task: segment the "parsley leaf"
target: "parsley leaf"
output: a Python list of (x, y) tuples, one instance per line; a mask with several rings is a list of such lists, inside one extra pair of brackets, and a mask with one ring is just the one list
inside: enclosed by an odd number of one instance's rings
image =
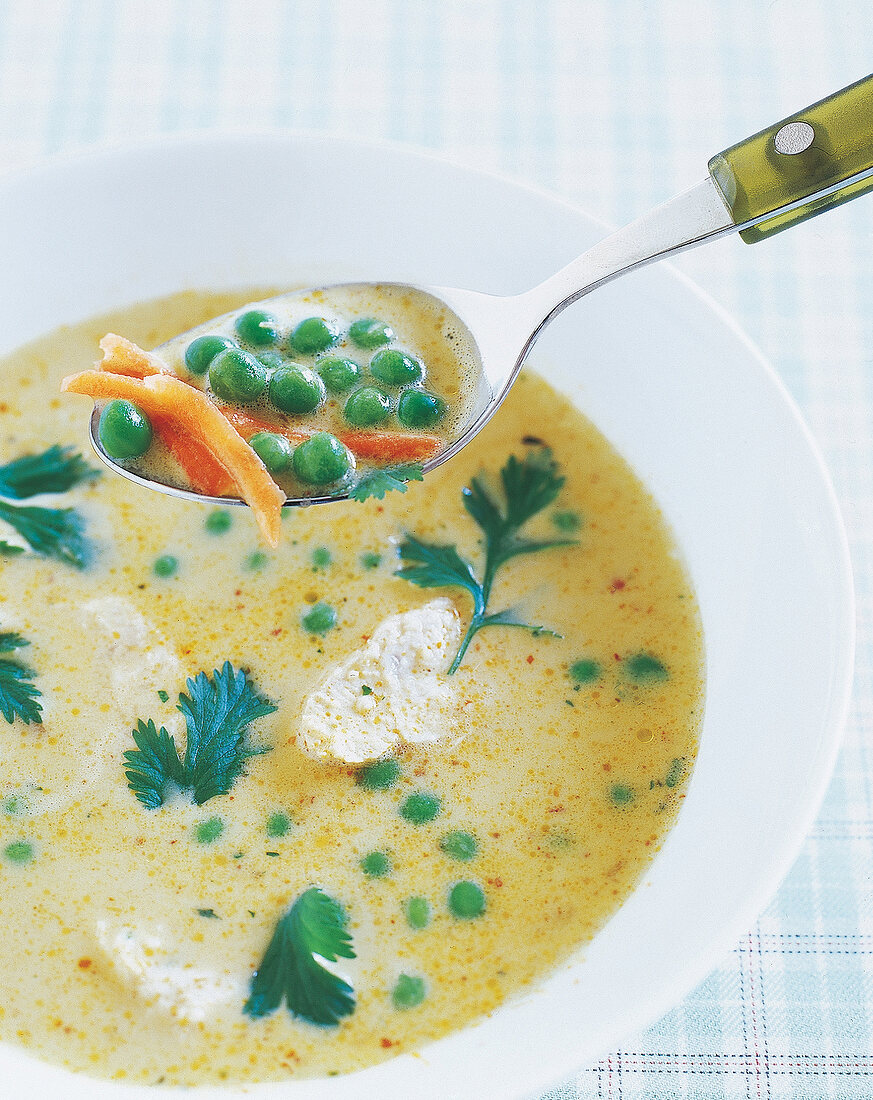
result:
[(0, 467), (0, 496), (15, 499), (21, 499), (39, 494), (65, 492), (79, 483), (99, 477), (99, 471), (89, 465), (73, 447), (54, 445), (39, 454), (22, 456)]
[(81, 569), (86, 567), (92, 556), (92, 548), (84, 533), (84, 520), (75, 509), (55, 509), (19, 506), (0, 500), (0, 518), (6, 521), (26, 540), (33, 550)]
[(534, 540), (520, 536), (519, 531), (526, 522), (553, 502), (565, 482), (549, 449), (542, 447), (529, 451), (521, 461), (512, 454), (500, 472), (504, 501), (497, 500), (481, 477), (473, 478), (470, 485), (462, 490), (464, 507), (483, 532), (485, 544), (485, 566), (482, 581), (478, 579), (471, 565), (460, 557), (455, 546), (425, 543), (409, 534), (399, 546), (399, 556), (406, 565), (395, 574), (423, 588), (453, 586), (464, 587), (473, 597), (473, 616), (448, 673), (456, 671), (473, 637), (479, 630), (489, 626), (514, 626), (532, 631), (535, 636), (554, 633), (546, 628), (523, 622), (512, 608), (488, 615), (487, 607), (497, 570), (513, 557), (577, 543), (571, 539)]
[(194, 803), (200, 805), (215, 796), (228, 793), (248, 758), (270, 751), (268, 747), (250, 747), (247, 742), (247, 727), (255, 719), (274, 712), (277, 706), (257, 693), (243, 670), (235, 670), (227, 660), (223, 667), (209, 676), (202, 672), (187, 681), (188, 694), (180, 694), (178, 708), (185, 716), (187, 732), (185, 757), (181, 760), (174, 740), (162, 726), (158, 731), (152, 719), (145, 723), (141, 719), (132, 734), (137, 747), (124, 753), (128, 785), (141, 803), (149, 808), (156, 808), (164, 802), (167, 784), (171, 782), (183, 789), (191, 789)]
[(125, 765), (129, 769), (125, 773), (130, 788), (142, 804), (151, 809), (157, 808), (164, 802), (167, 784), (171, 781), (182, 787), (187, 786), (174, 738), (170, 736), (163, 726), (158, 731), (152, 718), (146, 724), (140, 719), (133, 733), (133, 739), (138, 748), (124, 752)]
[(333, 1026), (355, 1009), (354, 990), (346, 981), (325, 967), (319, 959), (334, 962), (339, 958), (355, 958), (347, 928), (347, 917), (341, 905), (317, 887), (310, 887), (299, 896), (289, 910), (278, 920), (274, 933), (258, 968), (252, 976), (249, 996), (242, 1010), (250, 1017), (260, 1018), (276, 1010), (284, 999), (291, 1013), (317, 1025)]
[[(42, 695), (32, 682), (35, 671), (22, 662), (14, 658), (0, 658), (0, 712), (10, 725), (18, 717), (26, 724), (42, 722), (41, 704), (35, 700)], [(28, 645), (28, 641), (19, 634), (12, 632), (0, 633), (0, 653), (11, 653)]]
[(375, 470), (361, 479), (349, 495), (351, 499), (361, 502), (371, 497), (383, 499), (387, 492), (392, 491), (406, 492), (406, 483), (410, 481), (423, 481), (422, 465), (418, 462)]

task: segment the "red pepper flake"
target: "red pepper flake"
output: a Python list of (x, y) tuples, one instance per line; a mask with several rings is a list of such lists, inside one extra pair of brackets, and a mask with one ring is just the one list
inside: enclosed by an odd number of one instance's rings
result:
[(614, 653), (613, 656), (616, 661), (620, 661), (621, 659), (620, 655), (618, 653)]
[(553, 807), (549, 807), (547, 811), (549, 813), (557, 813), (564, 812), (565, 807), (561, 804)]
[(278, 636), (282, 634), (284, 628), (278, 627), (271, 631), (273, 636)]
[(235, 590), (234, 595), (237, 597), (241, 596), (242, 592), (243, 591), (239, 588)]
[(531, 654), (529, 654), (526, 659), (526, 660), (528, 664), (532, 664), (534, 660), (534, 656)]
[(87, 970), (93, 965), (93, 961), (89, 957), (84, 957), (79, 959), (77, 964), (80, 970)]
[(388, 1049), (395, 1045), (396, 1041), (392, 1041), (391, 1039), (383, 1037), (380, 1041), (381, 1048)]
[(503, 886), (503, 881), (499, 878), (492, 879), (486, 879), (487, 884), (496, 888), (499, 888)]
[(611, 770), (611, 764), (609, 763), (604, 763), (602, 766), (604, 771), (606, 772), (610, 772)]
[(625, 588), (626, 583), (623, 579), (619, 578), (614, 578), (609, 587), (609, 591), (614, 594), (616, 592), (621, 590)]

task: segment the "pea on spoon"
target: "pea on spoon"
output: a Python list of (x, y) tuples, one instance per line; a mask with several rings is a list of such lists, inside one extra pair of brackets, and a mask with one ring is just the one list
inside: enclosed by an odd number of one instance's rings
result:
[[(287, 308), (307, 295), (317, 294), (328, 305), (333, 297), (375, 289), (398, 300), (411, 297), (442, 312), (452, 351), (463, 366), (468, 390), (463, 421), (441, 449), (425, 458), (421, 467), (425, 474), (452, 458), (483, 428), (499, 407), (541, 332), (568, 305), (622, 274), (735, 231), (751, 244), (873, 189), (873, 76), (869, 76), (711, 158), (705, 180), (604, 239), (543, 283), (522, 294), (502, 297), (465, 290), (402, 284), (347, 284), (279, 296), (259, 305)], [(194, 492), (126, 468), (107, 453), (100, 440), (100, 408), (95, 408), (90, 425), (91, 442), (101, 459), (116, 472), (141, 485), (188, 499), (224, 504), (247, 503), (234, 495)], [(351, 493), (340, 475), (335, 478), (336, 492), (319, 490), (281, 500), (284, 505), (305, 505), (346, 499)], [(366, 415), (379, 417), (378, 398), (371, 397)], [(324, 454), (325, 470), (334, 474), (339, 468)], [(169, 343), (195, 338), (196, 330)], [(157, 358), (169, 344), (155, 350)]]

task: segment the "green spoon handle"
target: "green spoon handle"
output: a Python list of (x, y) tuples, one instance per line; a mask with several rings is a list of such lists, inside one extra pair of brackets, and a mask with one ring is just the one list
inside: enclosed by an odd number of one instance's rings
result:
[(755, 243), (873, 189), (873, 74), (712, 157), (708, 166), (711, 177), (719, 189), (744, 242)]

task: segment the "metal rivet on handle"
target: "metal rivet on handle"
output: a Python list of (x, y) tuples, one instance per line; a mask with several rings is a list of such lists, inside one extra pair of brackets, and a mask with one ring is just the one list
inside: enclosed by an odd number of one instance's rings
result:
[(774, 138), (774, 145), (777, 152), (784, 155), (796, 155), (805, 151), (812, 145), (815, 137), (815, 131), (809, 123), (802, 121), (794, 121), (786, 124), (779, 129)]

